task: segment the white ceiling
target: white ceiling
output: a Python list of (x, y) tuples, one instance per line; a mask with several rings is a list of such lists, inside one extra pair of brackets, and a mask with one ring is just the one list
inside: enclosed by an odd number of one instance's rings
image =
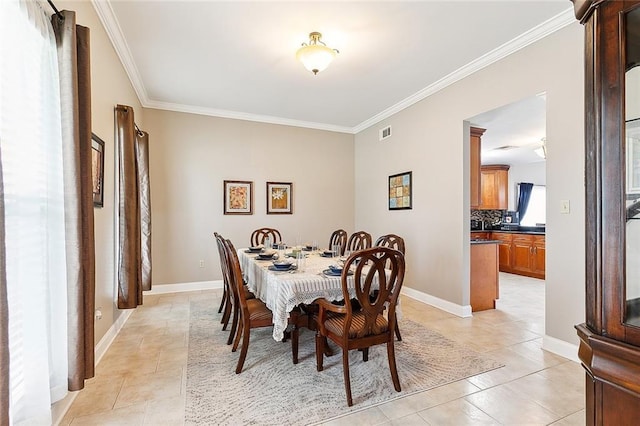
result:
[[(574, 21), (571, 4), (568, 0), (508, 1), (334, 1), (281, 1), (170, 1), (92, 0), (143, 105), (147, 107), (354, 133), (364, 129), (446, 86)], [(328, 69), (314, 76), (295, 60), (295, 52), (311, 31), (320, 31), (327, 45), (341, 52)]]

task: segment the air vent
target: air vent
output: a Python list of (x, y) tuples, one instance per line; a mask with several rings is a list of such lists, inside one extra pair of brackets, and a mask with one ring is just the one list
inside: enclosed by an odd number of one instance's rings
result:
[(518, 146), (506, 145), (492, 149), (495, 150), (509, 150), (513, 149), (518, 148)]
[(379, 140), (381, 141), (391, 137), (391, 126), (388, 126), (379, 130)]

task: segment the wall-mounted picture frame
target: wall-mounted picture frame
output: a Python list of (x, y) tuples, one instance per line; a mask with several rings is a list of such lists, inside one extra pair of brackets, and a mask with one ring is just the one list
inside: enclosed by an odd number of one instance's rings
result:
[(401, 173), (389, 176), (388, 187), (388, 206), (389, 210), (403, 210), (412, 209), (412, 171)]
[(292, 193), (292, 183), (288, 182), (267, 182), (267, 214), (292, 214), (292, 202), (293, 198)]
[(92, 133), (91, 147), (92, 145), (91, 158), (92, 182), (93, 203), (94, 207), (103, 207), (104, 199), (104, 158), (105, 142), (96, 135)]
[(253, 214), (253, 182), (249, 181), (244, 181), (224, 180), (224, 215), (232, 215), (236, 214), (241, 215), (249, 215)]

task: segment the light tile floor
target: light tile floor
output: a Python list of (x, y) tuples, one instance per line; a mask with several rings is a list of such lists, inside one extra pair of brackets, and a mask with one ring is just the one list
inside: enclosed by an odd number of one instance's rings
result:
[[(401, 301), (404, 315), (478, 351), (486, 353), (503, 363), (505, 367), (367, 409), (330, 421), (325, 425), (476, 425), (480, 424), (531, 425), (585, 425), (584, 371), (579, 364), (542, 350), (541, 345), (544, 332), (544, 281), (501, 273), (499, 309), (475, 313), (472, 318), (460, 318), (406, 297)], [(96, 375), (78, 395), (62, 421), (61, 425), (180, 425), (184, 423), (187, 354), (190, 300), (201, 297), (208, 291), (145, 296), (144, 304), (135, 310), (97, 367)]]

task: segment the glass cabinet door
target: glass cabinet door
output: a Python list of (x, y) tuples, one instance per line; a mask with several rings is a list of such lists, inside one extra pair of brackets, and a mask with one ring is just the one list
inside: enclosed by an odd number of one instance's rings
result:
[(625, 324), (640, 327), (640, 6), (624, 14), (623, 24), (625, 75), (624, 81), (625, 91), (625, 104), (626, 175), (625, 184), (626, 226), (626, 247), (625, 302)]

